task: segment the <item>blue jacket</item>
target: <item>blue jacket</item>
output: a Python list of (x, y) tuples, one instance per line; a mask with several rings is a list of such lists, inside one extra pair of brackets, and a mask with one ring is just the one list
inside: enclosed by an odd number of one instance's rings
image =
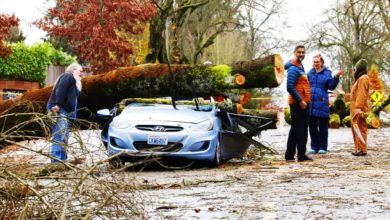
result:
[(334, 90), (339, 82), (339, 77), (332, 77), (332, 72), (325, 66), (320, 72), (316, 73), (315, 69), (313, 68), (309, 71), (308, 76), (310, 84), (311, 90), (311, 99), (312, 103), (310, 111), (310, 115), (325, 118), (329, 117), (330, 112), (329, 105), (329, 99), (328, 90)]
[(48, 111), (52, 107), (56, 105), (63, 109), (68, 113), (69, 113), (68, 117), (72, 118), (76, 118), (76, 113), (78, 106), (78, 100), (77, 100), (80, 93), (77, 88), (76, 85), (76, 81), (74, 78), (72, 73), (68, 73), (66, 72), (61, 75), (54, 88), (49, 99), (47, 107)]
[(285, 69), (287, 70), (287, 90), (289, 94), (288, 101), (289, 104), (298, 103), (303, 99), (306, 103), (310, 103), (310, 87), (308, 79), (303, 67), (300, 63), (296, 62), (296, 60), (290, 60), (292, 61), (288, 61), (285, 65)]

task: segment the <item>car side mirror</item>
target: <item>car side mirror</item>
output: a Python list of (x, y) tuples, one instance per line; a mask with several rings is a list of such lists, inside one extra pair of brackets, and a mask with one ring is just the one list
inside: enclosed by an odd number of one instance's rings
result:
[(101, 118), (109, 118), (113, 116), (113, 115), (110, 111), (109, 109), (102, 109), (97, 111), (97, 116)]

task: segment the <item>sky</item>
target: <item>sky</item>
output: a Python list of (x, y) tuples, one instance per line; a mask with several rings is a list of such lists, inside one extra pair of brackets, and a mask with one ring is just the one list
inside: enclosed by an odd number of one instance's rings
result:
[[(336, 0), (285, 0), (285, 13), (292, 28), (286, 28), (284, 34), (288, 39), (295, 40), (304, 40), (308, 35), (308, 27), (315, 22), (317, 22), (324, 17), (322, 15), (323, 10), (328, 8)], [(41, 38), (45, 37), (45, 32), (30, 24), (34, 21), (43, 17), (46, 10), (54, 5), (53, 0), (0, 0), (0, 13), (15, 14), (20, 20), (20, 26), (26, 38), (25, 43), (29, 45), (38, 42), (42, 42)], [(303, 63), (306, 69), (311, 68), (311, 57), (314, 51), (307, 54), (306, 58)], [(291, 45), (291, 53), (281, 53), (282, 57), (285, 61), (293, 57), (292, 51), (295, 45)]]
[(43, 17), (45, 12), (49, 6), (54, 6), (53, 1), (49, 0), (50, 1), (44, 0), (0, 0), (0, 13), (3, 13), (11, 15), (13, 14), (20, 19), (19, 26), (22, 30), (24, 35), (26, 38), (25, 43), (29, 45), (33, 44), (37, 42), (42, 42), (41, 38), (45, 36), (45, 32), (31, 24), (34, 21)]
[[(309, 33), (309, 28), (314, 24), (324, 19), (325, 17), (323, 14), (325, 10), (330, 8), (333, 3), (335, 3), (335, 0), (285, 0), (286, 2), (285, 8), (287, 15), (288, 21), (292, 28), (286, 30), (284, 34), (288, 39), (298, 41), (303, 40), (308, 37)], [(312, 67), (312, 56), (321, 51), (307, 51), (305, 59), (303, 62), (306, 72)], [(293, 58), (293, 50), (296, 45), (292, 45), (290, 49), (290, 53), (282, 53), (282, 58), (286, 61)]]

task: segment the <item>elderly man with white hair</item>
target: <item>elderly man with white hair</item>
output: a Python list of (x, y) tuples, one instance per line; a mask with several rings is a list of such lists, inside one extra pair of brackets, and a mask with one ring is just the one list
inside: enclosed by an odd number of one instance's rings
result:
[(51, 163), (56, 163), (67, 160), (66, 147), (69, 135), (69, 118), (74, 119), (77, 117), (78, 97), (82, 89), (81, 78), (83, 74), (81, 65), (77, 63), (73, 63), (68, 66), (63, 74), (58, 77), (53, 87), (53, 89), (47, 105), (47, 110), (52, 114), (56, 114), (56, 120), (52, 127), (52, 132), (51, 159)]

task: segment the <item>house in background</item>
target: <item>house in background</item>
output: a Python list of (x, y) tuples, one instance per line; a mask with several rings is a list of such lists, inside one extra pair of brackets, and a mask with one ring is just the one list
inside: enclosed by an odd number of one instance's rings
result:
[[(19, 95), (23, 94), (24, 92), (38, 89), (42, 88), (39, 82), (24, 81), (20, 81), (4, 79), (0, 79), (0, 101), (3, 101), (17, 97)], [(49, 65), (47, 68), (47, 73), (45, 81), (45, 86), (49, 86), (53, 85), (58, 76), (65, 71), (66, 66)]]

